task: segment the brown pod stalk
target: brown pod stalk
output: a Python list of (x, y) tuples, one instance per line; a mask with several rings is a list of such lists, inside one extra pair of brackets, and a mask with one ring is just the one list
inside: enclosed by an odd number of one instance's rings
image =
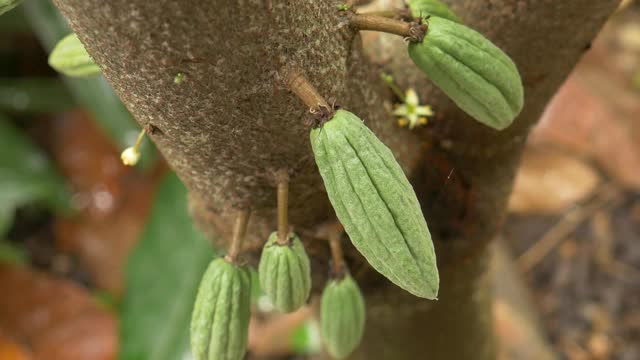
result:
[(284, 169), (283, 169), (279, 171), (278, 170), (277, 179), (278, 177), (277, 194), (278, 222), (278, 244), (285, 245), (289, 243), (289, 235), (288, 212), (288, 201), (289, 179), (288, 172)]
[(235, 263), (239, 254), (241, 250), (242, 244), (244, 240), (247, 226), (250, 215), (250, 211), (248, 209), (244, 209), (239, 211), (238, 215), (237, 215), (233, 231), (232, 239), (231, 243), (229, 247), (228, 253), (225, 258), (229, 263)]
[(343, 234), (343, 229), (341, 225), (336, 224), (335, 229), (331, 229), (329, 232), (328, 237), (332, 258), (332, 271), (334, 275), (338, 275), (343, 273), (346, 269), (346, 265), (344, 259), (341, 243), (341, 239)]

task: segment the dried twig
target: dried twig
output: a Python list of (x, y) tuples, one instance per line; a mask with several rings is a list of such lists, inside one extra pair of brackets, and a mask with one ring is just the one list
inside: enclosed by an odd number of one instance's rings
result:
[(609, 184), (602, 186), (596, 197), (588, 204), (584, 206), (578, 207), (566, 213), (562, 219), (548, 230), (546, 234), (526, 251), (518, 260), (518, 264), (522, 271), (527, 272), (534, 267), (559, 244), (565, 239), (583, 222), (604, 206), (619, 198), (619, 192), (613, 185)]

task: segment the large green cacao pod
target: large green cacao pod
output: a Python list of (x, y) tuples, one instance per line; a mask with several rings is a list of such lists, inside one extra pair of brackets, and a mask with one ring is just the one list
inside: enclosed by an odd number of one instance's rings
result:
[(19, 5), (22, 1), (23, 0), (0, 0), (0, 15), (4, 14), (5, 13)]
[(229, 263), (221, 257), (211, 262), (202, 279), (196, 299), (191, 322), (191, 346), (193, 354), (196, 360), (242, 360), (246, 351), (250, 314), (251, 288), (251, 276), (248, 269)]
[(75, 34), (70, 34), (58, 42), (52, 51), (49, 57), (49, 65), (57, 71), (65, 75), (72, 77), (87, 77), (99, 75), (101, 72), (100, 68), (95, 64), (83, 45)]
[(499, 130), (508, 127), (520, 112), (523, 105), (523, 88), (521, 79), (516, 66), (506, 54), (479, 33), (463, 25), (441, 18), (428, 19), (428, 31), (422, 42), (409, 44), (409, 56), (419, 68), (465, 112), (483, 124)]
[(316, 161), (330, 200), (340, 221), (357, 249), (375, 269), (394, 283), (413, 294), (424, 298), (433, 299), (437, 297), (439, 281), (435, 255), (430, 233), (414, 190), (390, 150), (353, 114), (344, 110), (338, 110), (329, 122), (311, 132), (311, 141)]
[(428, 16), (444, 18), (455, 22), (462, 23), (460, 19), (454, 12), (449, 9), (449, 7), (440, 1), (436, 0), (410, 0), (409, 6), (411, 13), (413, 17), (423, 17), (423, 18)]
[(334, 357), (338, 359), (346, 358), (359, 344), (363, 335), (366, 316), (365, 305), (363, 297), (357, 284), (349, 274), (340, 279), (333, 279), (329, 281), (322, 293), (320, 316), (321, 334), (325, 345), (329, 353)]
[(281, 245), (277, 243), (278, 235), (275, 231), (270, 236), (262, 252), (258, 271), (261, 285), (263, 290), (270, 299), (276, 309), (286, 313), (296, 310), (306, 303), (310, 293), (311, 287), (310, 261), (298, 236), (293, 235), (288, 245)]

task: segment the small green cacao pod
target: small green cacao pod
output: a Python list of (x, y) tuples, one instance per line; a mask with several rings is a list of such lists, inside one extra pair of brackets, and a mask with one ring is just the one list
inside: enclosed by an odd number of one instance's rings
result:
[(288, 313), (298, 309), (305, 304), (310, 294), (311, 284), (310, 261), (298, 236), (293, 235), (288, 245), (280, 245), (278, 241), (278, 235), (276, 231), (270, 235), (262, 252), (258, 271), (261, 285), (264, 292), (269, 297), (275, 308), (282, 312)]
[(244, 358), (247, 344), (252, 282), (249, 270), (230, 263), (222, 258), (217, 258), (211, 262), (202, 278), (194, 306), (191, 323), (191, 347), (195, 360), (240, 360)]
[(83, 45), (75, 34), (70, 34), (58, 42), (49, 56), (49, 65), (57, 71), (65, 75), (72, 77), (87, 77), (99, 75), (101, 72), (100, 68), (95, 64)]
[(21, 0), (0, 0), (0, 15), (1, 15), (11, 10), (17, 6), (23, 1)]
[(371, 132), (357, 116), (345, 110), (338, 110), (332, 118), (321, 127), (311, 131), (311, 139), (314, 156), (330, 200), (339, 219), (357, 250), (367, 259), (371, 266), (397, 285), (417, 296), (432, 299), (436, 298), (439, 286), (439, 279), (433, 243), (418, 200), (412, 187), (391, 151)]
[(364, 331), (366, 316), (365, 303), (358, 285), (350, 275), (346, 275), (340, 279), (331, 279), (326, 286), (322, 293), (320, 315), (321, 336), (328, 351), (334, 358), (341, 359), (346, 357), (360, 344)]
[(441, 18), (428, 19), (428, 31), (422, 42), (410, 44), (408, 49), (411, 59), (429, 78), (437, 86), (446, 94), (463, 110), (478, 121), (497, 130), (501, 130), (509, 126), (520, 112), (523, 106), (523, 86), (517, 67), (507, 55), (487, 39), (477, 32), (463, 25)]
[(413, 17), (423, 17), (423, 18), (428, 16), (444, 18), (458, 23), (463, 23), (460, 19), (454, 12), (450, 10), (448, 6), (440, 1), (436, 0), (410, 0), (409, 6), (411, 13)]

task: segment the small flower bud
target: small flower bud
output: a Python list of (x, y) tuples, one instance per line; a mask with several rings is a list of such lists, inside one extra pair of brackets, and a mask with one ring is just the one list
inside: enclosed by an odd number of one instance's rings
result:
[(139, 160), (141, 156), (140, 152), (138, 151), (136, 147), (129, 147), (124, 150), (121, 154), (121, 159), (124, 165), (131, 166), (132, 166), (136, 165)]

